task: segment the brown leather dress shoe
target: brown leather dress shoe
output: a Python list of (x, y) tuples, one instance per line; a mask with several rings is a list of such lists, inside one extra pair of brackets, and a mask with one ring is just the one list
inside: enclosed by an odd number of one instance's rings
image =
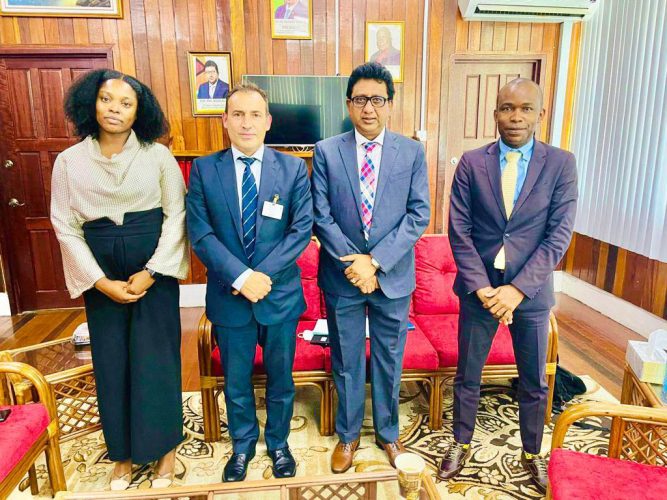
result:
[(446, 451), (441, 461), (437, 475), (438, 479), (445, 480), (452, 478), (459, 474), (465, 465), (465, 462), (468, 458), (470, 454), (471, 446), (455, 442), (453, 442)]
[(359, 447), (359, 438), (349, 443), (344, 443), (341, 441), (337, 444), (332, 454), (331, 461), (331, 470), (335, 473), (344, 473), (351, 467), (353, 460), (354, 453)]
[(531, 480), (541, 494), (546, 494), (547, 487), (548, 483), (547, 464), (546, 460), (542, 457), (538, 455), (532, 455), (522, 451), (521, 456), (521, 463), (524, 468), (531, 476)]
[(398, 455), (407, 451), (401, 442), (398, 440), (388, 443), (383, 443), (376, 439), (376, 443), (378, 447), (384, 450), (387, 454), (390, 463), (395, 469), (395, 460)]

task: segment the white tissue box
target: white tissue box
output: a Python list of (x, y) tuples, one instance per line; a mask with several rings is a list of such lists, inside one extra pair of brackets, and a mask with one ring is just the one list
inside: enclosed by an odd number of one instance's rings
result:
[(662, 384), (664, 380), (667, 366), (667, 330), (655, 330), (649, 337), (649, 342), (637, 341), (628, 341), (628, 345), (626, 353), (626, 360), (633, 371), (636, 374), (640, 381), (655, 384)]

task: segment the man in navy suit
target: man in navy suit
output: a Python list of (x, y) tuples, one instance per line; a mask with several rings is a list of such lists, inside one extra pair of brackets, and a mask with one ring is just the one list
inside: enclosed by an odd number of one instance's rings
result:
[(347, 88), (347, 107), (355, 130), (322, 141), (315, 145), (312, 180), (315, 221), (314, 231), (322, 245), (318, 277), (319, 286), (324, 290), (331, 345), (333, 375), (339, 398), (336, 421), (336, 431), (340, 440), (332, 455), (331, 468), (334, 473), (344, 472), (351, 466), (354, 453), (358, 447), (365, 405), (366, 351), (365, 324), (368, 313), (371, 351), (370, 366), (374, 430), (377, 444), (385, 449), (392, 465), (396, 456), (405, 450), (398, 436), (398, 405), (403, 353), (406, 339), (410, 297), (415, 287), (414, 245), (428, 225), (430, 217), (429, 189), (424, 149), (420, 143), (389, 131), (385, 126), (393, 105), (394, 87), (391, 74), (379, 63), (366, 63), (352, 71)]
[(253, 83), (244, 83), (230, 92), (223, 120), (231, 141), (231, 148), (197, 159), (193, 162), (187, 199), (188, 232), (195, 252), (207, 268), (206, 314), (212, 323), (220, 350), (225, 382), (225, 397), (233, 454), (223, 470), (223, 481), (240, 481), (245, 478), (249, 461), (254, 457), (259, 433), (252, 380), (253, 364), (257, 344), (262, 345), (264, 366), (267, 374), (266, 398), (267, 416), (265, 438), (275, 478), (295, 476), (296, 464), (287, 444), (295, 392), (292, 376), (297, 320), (306, 308), (297, 260), (310, 241), (313, 218), (310, 188), (305, 161), (263, 146), (264, 137), (271, 124), (266, 94)]
[(228, 96), (229, 89), (229, 85), (225, 82), (219, 79), (219, 72), (217, 64), (213, 60), (208, 60), (205, 64), (204, 68), (207, 79), (207, 82), (201, 84), (198, 89), (197, 95), (197, 99), (222, 99)]
[(529, 473), (535, 485), (543, 493), (547, 490), (546, 464), (540, 453), (548, 391), (545, 372), (547, 341), (550, 308), (555, 304), (552, 273), (568, 248), (572, 234), (577, 202), (577, 180), (575, 159), (572, 154), (533, 139), (535, 128), (544, 116), (542, 92), (538, 85), (528, 79), (515, 79), (500, 89), (494, 114), (500, 137), (498, 141), (466, 153), (462, 156), (453, 180), (449, 225), (449, 236), (458, 271), (453, 288), (460, 300), (457, 372), (454, 385), (454, 442), (447, 451), (440, 465), (438, 475), (442, 480), (454, 477), (460, 472), (469, 454), (479, 400), (481, 373), (499, 322), (510, 325), (519, 378), (517, 394), (522, 445), (521, 463)]

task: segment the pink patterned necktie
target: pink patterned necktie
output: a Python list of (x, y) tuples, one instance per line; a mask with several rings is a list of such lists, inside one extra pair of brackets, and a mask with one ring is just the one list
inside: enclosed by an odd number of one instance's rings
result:
[(361, 201), (362, 220), (365, 237), (368, 239), (372, 221), (372, 214), (376, 189), (376, 179), (375, 166), (372, 161), (370, 155), (375, 148), (380, 143), (374, 142), (367, 142), (363, 144), (365, 152), (360, 173)]

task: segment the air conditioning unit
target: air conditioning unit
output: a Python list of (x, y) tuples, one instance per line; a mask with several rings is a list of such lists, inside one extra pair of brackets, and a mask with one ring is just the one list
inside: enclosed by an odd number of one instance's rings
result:
[(539, 23), (552, 22), (558, 23), (568, 21), (580, 21), (588, 19), (596, 10), (601, 0), (457, 0), (463, 18), (467, 21), (498, 21), (521, 22), (535, 22)]

